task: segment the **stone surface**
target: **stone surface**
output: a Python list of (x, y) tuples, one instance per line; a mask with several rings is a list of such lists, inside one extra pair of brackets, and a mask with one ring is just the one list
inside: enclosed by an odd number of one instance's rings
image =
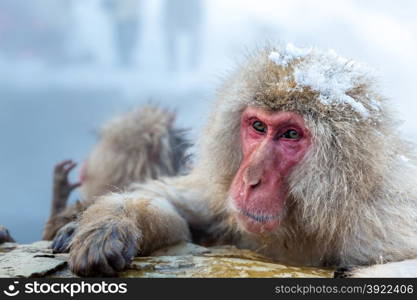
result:
[(66, 263), (66, 257), (62, 255), (54, 255), (50, 249), (48, 248), (49, 244), (48, 242), (38, 242), (30, 245), (18, 245), (13, 249), (7, 249), (0, 257), (0, 277), (42, 277), (54, 272), (65, 267)]
[(10, 251), (16, 248), (17, 246), (18, 248), (18, 244), (16, 243), (2, 243), (4, 244), (0, 244), (0, 256), (5, 253)]
[(205, 247), (190, 243), (183, 242), (173, 246), (160, 249), (152, 253), (151, 256), (170, 256), (191, 255), (199, 255), (203, 254), (210, 253), (210, 249)]
[[(238, 249), (233, 246), (204, 247), (188, 243), (182, 243), (174, 246), (158, 250), (148, 257), (136, 257), (129, 269), (119, 274), (120, 277), (148, 277), (153, 278), (170, 277), (213, 278), (236, 277), (256, 277), (260, 278), (269, 277), (332, 277), (334, 270), (315, 268), (300, 268), (278, 264), (259, 254), (249, 250)], [(49, 248), (50, 242), (41, 241), (30, 245), (4, 244), (0, 246), (0, 277), (56, 277), (60, 278), (75, 277), (69, 270), (66, 263), (68, 254), (53, 254)]]

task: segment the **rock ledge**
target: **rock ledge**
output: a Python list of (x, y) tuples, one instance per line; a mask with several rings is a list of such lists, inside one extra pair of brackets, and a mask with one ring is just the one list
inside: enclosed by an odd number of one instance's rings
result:
[[(130, 278), (134, 277), (161, 278), (183, 277), (188, 278), (219, 278), (242, 277), (265, 278), (300, 277), (332, 277), (334, 269), (302, 268), (278, 264), (261, 255), (249, 250), (238, 249), (233, 246), (204, 247), (189, 243), (182, 243), (177, 245), (154, 252), (152, 256), (135, 258), (129, 269), (120, 273), (120, 277)], [(7, 243), (0, 245), (0, 277), (45, 277), (66, 278), (77, 277), (69, 271), (67, 264), (68, 254), (53, 254), (50, 248), (50, 242), (41, 241), (26, 245), (21, 245), (13, 243)]]

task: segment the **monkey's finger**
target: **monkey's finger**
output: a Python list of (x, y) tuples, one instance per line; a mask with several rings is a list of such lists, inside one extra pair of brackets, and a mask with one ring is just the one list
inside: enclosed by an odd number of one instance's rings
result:
[(52, 243), (51, 247), (53, 251), (53, 253), (65, 253), (69, 252), (70, 246), (70, 242), (72, 241), (76, 226), (70, 226), (69, 223), (64, 227), (60, 230), (58, 232)]
[(69, 189), (69, 191), (71, 191), (81, 186), (82, 183), (81, 182), (78, 182), (70, 184)]
[(109, 239), (106, 243), (104, 248), (103, 249), (104, 254), (107, 258), (108, 262), (114, 270), (119, 271), (123, 270), (126, 266), (127, 263), (125, 259), (122, 254), (123, 244), (121, 241), (113, 239)]
[(134, 258), (138, 253), (137, 241), (135, 239), (131, 239), (125, 246), (122, 253), (127, 263), (127, 265), (131, 263)]
[(61, 236), (54, 239), (51, 246), (53, 254), (54, 253), (68, 253), (69, 251), (69, 243), (67, 239)]
[(89, 257), (88, 261), (89, 267), (93, 273), (97, 273), (104, 276), (115, 276), (116, 272), (110, 265), (104, 252), (103, 246), (105, 245), (103, 243), (100, 238), (98, 242), (93, 242), (90, 246), (88, 252), (89, 250), (88, 257)]
[(64, 166), (63, 173), (66, 176), (68, 176), (69, 172), (77, 166), (77, 163), (70, 161), (70, 163), (69, 163)]
[(80, 276), (85, 276), (83, 277), (90, 275), (87, 261), (88, 263), (88, 256), (85, 254), (88, 254), (88, 249), (84, 246), (80, 247), (78, 241), (76, 244), (78, 247), (70, 252), (69, 267), (72, 272)]
[(56, 164), (54, 168), (54, 172), (57, 173), (61, 173), (64, 168), (64, 167), (70, 163), (72, 163), (72, 160), (66, 160), (62, 161)]

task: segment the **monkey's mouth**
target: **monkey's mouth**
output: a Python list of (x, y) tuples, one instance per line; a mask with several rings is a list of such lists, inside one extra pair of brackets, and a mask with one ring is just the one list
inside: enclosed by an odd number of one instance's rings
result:
[(239, 207), (236, 211), (237, 215), (236, 216), (238, 223), (247, 231), (258, 234), (259, 233), (269, 232), (274, 230), (278, 227), (281, 221), (283, 215), (283, 211), (273, 215), (263, 214), (259, 214), (253, 213)]
[(279, 213), (275, 215), (260, 215), (251, 213), (243, 209), (239, 209), (240, 213), (245, 216), (257, 222), (261, 223), (265, 223), (273, 221), (276, 221), (281, 219), (282, 213)]
[(270, 209), (268, 213), (267, 209), (263, 211), (259, 210), (250, 209), (250, 207), (245, 207), (244, 205), (240, 205), (232, 198), (229, 202), (229, 207), (231, 210), (232, 214), (239, 225), (245, 229), (246, 231), (258, 234), (258, 233), (269, 232), (275, 230), (280, 224), (285, 215), (285, 207), (281, 209)]

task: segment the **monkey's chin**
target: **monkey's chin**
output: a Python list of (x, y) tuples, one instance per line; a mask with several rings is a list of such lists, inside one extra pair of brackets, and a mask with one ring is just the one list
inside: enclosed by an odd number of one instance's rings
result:
[(259, 215), (251, 213), (240, 208), (237, 214), (237, 220), (240, 225), (247, 231), (252, 233), (259, 234), (273, 231), (275, 229), (279, 226), (281, 218), (281, 213), (272, 216), (270, 215)]

